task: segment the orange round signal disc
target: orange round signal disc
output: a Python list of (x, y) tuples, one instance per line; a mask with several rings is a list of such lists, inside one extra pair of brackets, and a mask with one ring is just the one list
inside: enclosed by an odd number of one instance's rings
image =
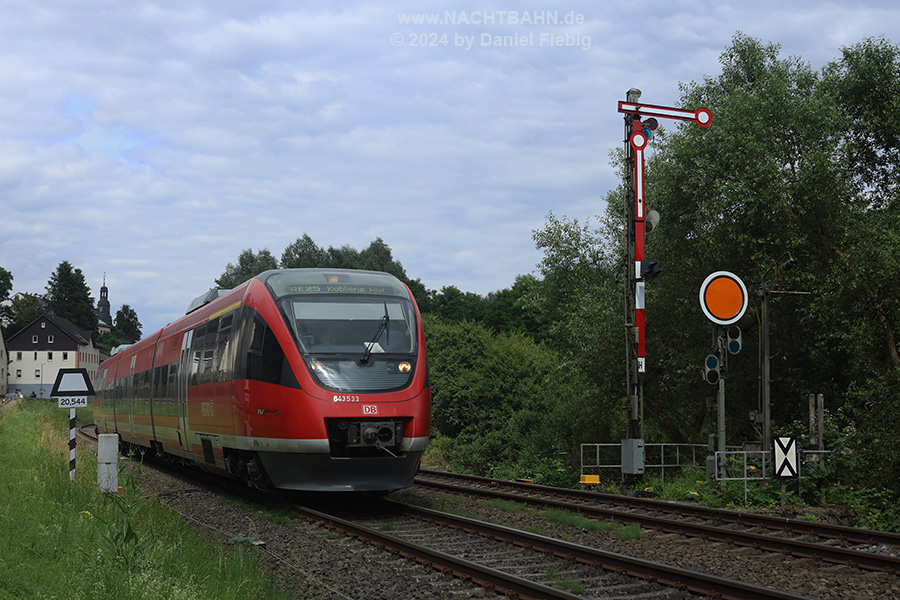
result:
[(746, 287), (739, 277), (727, 271), (718, 271), (709, 275), (703, 283), (700, 290), (700, 305), (705, 315), (714, 323), (721, 325), (728, 325), (736, 322), (743, 316), (748, 304), (748, 296)]

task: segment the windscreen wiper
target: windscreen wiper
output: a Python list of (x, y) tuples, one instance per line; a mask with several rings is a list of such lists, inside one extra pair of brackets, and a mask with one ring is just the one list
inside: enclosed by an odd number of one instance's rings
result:
[(389, 344), (389, 332), (388, 328), (389, 322), (389, 317), (387, 307), (385, 302), (384, 307), (385, 313), (381, 318), (375, 333), (371, 341), (366, 345), (364, 353), (359, 362), (360, 365), (364, 365), (368, 364), (373, 349), (382, 334), (386, 331), (388, 331), (386, 340)]

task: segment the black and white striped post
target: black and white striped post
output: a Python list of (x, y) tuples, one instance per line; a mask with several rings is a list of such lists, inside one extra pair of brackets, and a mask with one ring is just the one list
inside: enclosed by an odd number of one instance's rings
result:
[(69, 477), (73, 482), (75, 478), (75, 447), (76, 443), (75, 438), (76, 411), (74, 407), (70, 407), (69, 418)]
[(75, 481), (75, 439), (76, 407), (87, 407), (88, 396), (94, 396), (94, 391), (86, 369), (60, 369), (51, 394), (51, 398), (57, 398), (59, 408), (69, 408), (69, 479)]

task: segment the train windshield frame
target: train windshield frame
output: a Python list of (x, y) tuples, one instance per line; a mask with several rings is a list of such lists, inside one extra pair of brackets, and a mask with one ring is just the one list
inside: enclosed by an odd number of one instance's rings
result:
[(418, 342), (416, 313), (405, 287), (396, 279), (388, 275), (365, 272), (343, 272), (338, 275), (330, 271), (288, 271), (271, 277), (266, 282), (291, 329), (301, 355), (311, 375), (322, 387), (335, 392), (373, 393), (395, 391), (411, 385), (415, 370)]

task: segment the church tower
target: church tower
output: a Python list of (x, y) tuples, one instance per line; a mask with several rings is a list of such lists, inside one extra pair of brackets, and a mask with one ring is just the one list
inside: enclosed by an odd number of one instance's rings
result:
[(97, 316), (100, 323), (98, 324), (100, 329), (104, 328), (104, 324), (107, 331), (112, 327), (112, 318), (110, 314), (110, 304), (108, 298), (108, 289), (105, 281), (106, 277), (104, 272), (103, 284), (100, 289), (100, 297), (97, 303)]

